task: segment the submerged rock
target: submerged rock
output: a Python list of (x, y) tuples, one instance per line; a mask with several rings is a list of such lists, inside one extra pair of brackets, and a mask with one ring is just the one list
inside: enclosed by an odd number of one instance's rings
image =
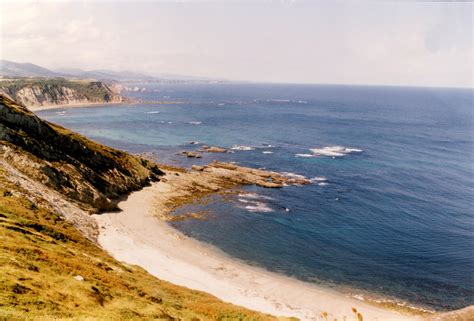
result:
[(189, 158), (202, 158), (202, 155), (198, 153), (190, 151), (183, 151), (180, 153), (188, 157)]
[(223, 148), (219, 147), (212, 146), (212, 147), (207, 146), (203, 146), (203, 151), (211, 153), (223, 153), (227, 152), (227, 150)]
[(255, 184), (262, 187), (271, 188), (279, 188), (284, 186), (283, 184), (279, 183), (277, 183), (269, 181), (262, 180), (258, 180)]

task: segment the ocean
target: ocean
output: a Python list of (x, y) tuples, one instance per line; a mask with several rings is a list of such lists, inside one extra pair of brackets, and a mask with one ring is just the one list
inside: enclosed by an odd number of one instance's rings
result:
[[(129, 96), (148, 101), (165, 101), (169, 104), (142, 104), (80, 108), (61, 108), (37, 112), (39, 116), (67, 127), (102, 143), (134, 153), (148, 153), (160, 162), (188, 167), (217, 160), (236, 162), (242, 165), (301, 175), (312, 179), (313, 184), (272, 189), (244, 187), (230, 195), (215, 195), (177, 210), (176, 215), (186, 211), (204, 211), (205, 218), (172, 222), (173, 226), (187, 235), (217, 247), (229, 255), (245, 262), (306, 281), (334, 288), (356, 297), (392, 301), (431, 310), (450, 310), (474, 304), (473, 147), (473, 89), (457, 89), (312, 85), (230, 84), (143, 84), (144, 91), (128, 92)], [(204, 153), (202, 159), (190, 159), (178, 154), (184, 150), (198, 150), (203, 144), (228, 148), (231, 153)]]

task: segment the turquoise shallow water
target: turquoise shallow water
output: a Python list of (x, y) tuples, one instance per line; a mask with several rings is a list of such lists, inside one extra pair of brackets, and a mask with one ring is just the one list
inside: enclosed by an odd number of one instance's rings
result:
[[(186, 207), (179, 211), (210, 210), (208, 219), (177, 222), (173, 225), (190, 236), (212, 244), (229, 254), (253, 264), (307, 281), (325, 284), (353, 293), (372, 293), (416, 304), (429, 309), (452, 309), (474, 304), (473, 207), (473, 91), (465, 89), (438, 89), (332, 86), (223, 84), (217, 85), (144, 86), (146, 91), (133, 94), (143, 99), (182, 102), (174, 105), (142, 105), (50, 110), (39, 112), (40, 116), (75, 130), (101, 142), (133, 152), (154, 152), (159, 161), (186, 166), (218, 159), (237, 162), (244, 165), (300, 174), (316, 179), (312, 185), (271, 190), (254, 187), (245, 188), (242, 193), (223, 200), (220, 196), (211, 197), (206, 205), (199, 204)], [(227, 154), (206, 154), (202, 160), (189, 160), (175, 154), (184, 149), (196, 149), (200, 145), (189, 145), (190, 140), (230, 148), (235, 145), (247, 146), (249, 150), (235, 150)]]

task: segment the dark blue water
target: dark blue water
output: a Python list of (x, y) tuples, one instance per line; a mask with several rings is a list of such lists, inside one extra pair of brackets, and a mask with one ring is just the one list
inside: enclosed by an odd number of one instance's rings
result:
[[(473, 166), (473, 91), (465, 89), (437, 89), (339, 86), (243, 85), (145, 86), (147, 91), (134, 95), (143, 99), (175, 101), (181, 104), (102, 107), (45, 111), (40, 116), (63, 125), (104, 143), (133, 152), (155, 152), (158, 161), (186, 166), (218, 159), (237, 162), (244, 165), (300, 174), (310, 177), (326, 177), (326, 184), (316, 182), (307, 186), (271, 190), (254, 187), (244, 189), (241, 193), (256, 193), (249, 196), (211, 197), (207, 205), (197, 204), (179, 210), (211, 209), (207, 220), (189, 220), (174, 223), (175, 227), (189, 235), (214, 245), (231, 255), (257, 265), (311, 282), (323, 283), (353, 293), (374, 293), (411, 302), (423, 307), (439, 310), (460, 308), (474, 303)], [(205, 154), (202, 160), (190, 160), (175, 154), (181, 150), (197, 148), (190, 141), (225, 147), (244, 145), (255, 149), (225, 154)], [(326, 156), (309, 149), (340, 146), (364, 150), (339, 157)]]

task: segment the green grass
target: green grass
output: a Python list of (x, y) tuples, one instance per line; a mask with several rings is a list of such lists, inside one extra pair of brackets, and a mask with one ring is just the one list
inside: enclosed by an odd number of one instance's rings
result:
[[(139, 267), (125, 265), (115, 260), (93, 243), (81, 235), (78, 231), (56, 214), (45, 209), (42, 205), (43, 200), (30, 201), (25, 196), (27, 192), (6, 180), (4, 171), (0, 168), (0, 320), (56, 319), (139, 320), (171, 320), (175, 319), (190, 320), (271, 320), (275, 318), (222, 302), (211, 295), (177, 286), (155, 278)], [(85, 280), (79, 281), (73, 277), (81, 275)]]

